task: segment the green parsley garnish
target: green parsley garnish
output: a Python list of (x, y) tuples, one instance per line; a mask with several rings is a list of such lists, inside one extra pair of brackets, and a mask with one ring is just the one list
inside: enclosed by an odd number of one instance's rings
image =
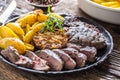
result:
[(62, 30), (63, 30), (62, 23), (63, 25), (64, 19), (57, 16), (56, 14), (52, 13), (51, 14), (50, 7), (49, 5), (48, 10), (48, 19), (45, 23), (44, 28), (45, 31), (49, 31), (53, 32), (59, 29)]

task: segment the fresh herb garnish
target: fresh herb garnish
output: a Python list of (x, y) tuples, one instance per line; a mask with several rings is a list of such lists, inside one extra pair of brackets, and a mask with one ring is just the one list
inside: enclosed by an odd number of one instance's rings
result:
[(53, 13), (51, 13), (50, 8), (50, 6), (48, 6), (48, 19), (45, 23), (44, 28), (45, 31), (49, 31), (53, 32), (59, 29), (62, 30), (63, 30), (63, 29), (62, 25), (64, 21), (64, 17), (63, 19), (62, 17), (57, 15)]

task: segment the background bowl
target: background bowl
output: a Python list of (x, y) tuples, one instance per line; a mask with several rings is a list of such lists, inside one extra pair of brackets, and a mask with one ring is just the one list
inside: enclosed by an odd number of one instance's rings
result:
[(101, 5), (91, 1), (92, 0), (78, 0), (79, 5), (78, 3), (79, 8), (81, 8), (81, 10), (82, 10), (86, 13), (92, 17), (97, 19), (100, 20), (111, 23), (116, 24), (120, 24), (120, 9), (111, 8), (104, 6)]
[[(31, 3), (30, 1), (26, 0), (25, 0), (27, 3), (33, 6), (43, 8), (47, 8), (49, 6), (47, 5), (39, 4)], [(59, 2), (57, 2), (57, 3), (52, 5), (51, 3), (50, 7), (55, 6), (61, 3), (63, 0), (59, 0)]]

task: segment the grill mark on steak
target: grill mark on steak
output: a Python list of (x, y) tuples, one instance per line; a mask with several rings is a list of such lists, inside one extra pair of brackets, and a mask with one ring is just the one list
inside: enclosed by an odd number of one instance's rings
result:
[(52, 51), (47, 49), (43, 50), (39, 51), (41, 50), (34, 52), (38, 55), (37, 56), (47, 61), (49, 66), (50, 66), (51, 70), (59, 71), (63, 69), (63, 63), (59, 56)]
[(59, 49), (53, 49), (53, 53), (54, 51), (64, 62), (64, 68), (67, 69), (74, 69), (76, 66), (76, 62), (67, 54), (63, 51)]
[(34, 52), (30, 51), (26, 51), (25, 57), (26, 56), (32, 60), (34, 67), (33, 65), (33, 69), (38, 70), (47, 71), (51, 68), (47, 65), (47, 61), (44, 60), (37, 56)]

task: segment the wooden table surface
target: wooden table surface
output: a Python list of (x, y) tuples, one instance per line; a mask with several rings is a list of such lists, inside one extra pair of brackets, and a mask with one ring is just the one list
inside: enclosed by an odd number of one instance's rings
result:
[[(114, 41), (114, 49), (111, 54), (103, 63), (98, 65), (98, 66), (92, 68), (85, 71), (80, 72), (76, 73), (69, 74), (57, 75), (43, 75), (31, 73), (20, 70), (17, 69), (7, 64), (0, 60), (0, 80), (120, 80), (120, 25), (114, 25), (107, 23), (96, 20), (90, 17), (81, 11), (78, 7), (78, 5), (77, 0), (63, 0), (63, 2), (59, 5), (53, 8), (53, 11), (59, 13), (66, 13), (76, 15), (87, 17), (87, 18), (95, 20), (95, 21), (103, 26), (110, 32), (113, 37)], [(17, 8), (16, 9), (12, 15), (12, 16), (25, 13), (35, 9), (35, 8), (25, 3), (24, 0), (16, 0), (18, 4)]]

